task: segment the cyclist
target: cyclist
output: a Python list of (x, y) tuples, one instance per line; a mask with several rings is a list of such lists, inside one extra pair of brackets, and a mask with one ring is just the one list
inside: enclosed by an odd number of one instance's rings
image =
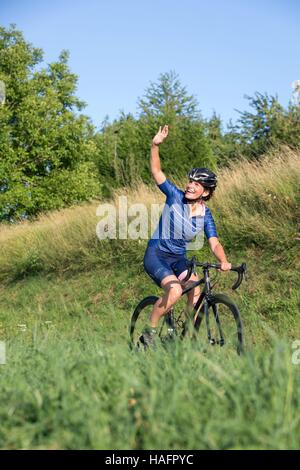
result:
[[(168, 136), (168, 124), (158, 130), (158, 132), (152, 140), (150, 162), (151, 172), (155, 181), (159, 188), (166, 196), (166, 202), (157, 228), (149, 241), (144, 257), (144, 269), (154, 282), (164, 290), (164, 294), (155, 304), (150, 317), (150, 323), (142, 334), (141, 341), (147, 346), (154, 342), (159, 319), (168, 312), (181, 296), (183, 290), (187, 285), (183, 281), (187, 273), (187, 260), (186, 253), (187, 243), (193, 239), (203, 229), (212, 252), (221, 264), (221, 271), (227, 271), (231, 269), (231, 264), (227, 260), (224, 250), (218, 239), (216, 228), (211, 212), (205, 204), (212, 196), (217, 184), (217, 177), (213, 172), (205, 168), (193, 168), (189, 173), (189, 180), (183, 192), (167, 178), (161, 169), (159, 153), (159, 146)], [(199, 286), (188, 292), (188, 309), (192, 309), (200, 294)], [(189, 282), (198, 280), (198, 276), (192, 273)]]

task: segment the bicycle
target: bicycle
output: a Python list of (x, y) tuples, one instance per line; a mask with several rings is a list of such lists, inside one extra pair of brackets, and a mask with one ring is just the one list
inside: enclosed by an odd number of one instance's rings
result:
[[(212, 286), (209, 274), (209, 269), (220, 269), (221, 265), (207, 262), (197, 262), (195, 256), (188, 262), (188, 273), (182, 282), (188, 282), (192, 273), (196, 274), (196, 267), (202, 267), (203, 273), (203, 278), (197, 281), (192, 282), (182, 291), (182, 297), (194, 288), (201, 284), (205, 284), (199, 298), (189, 314), (184, 310), (178, 309), (178, 302), (161, 318), (157, 329), (158, 335), (163, 344), (177, 338), (183, 339), (187, 334), (190, 329), (189, 327), (192, 323), (192, 337), (195, 338), (200, 335), (200, 328), (203, 318), (205, 318), (206, 330), (205, 336), (209, 344), (213, 346), (218, 345), (221, 347), (235, 348), (238, 354), (242, 354), (244, 350), (244, 336), (242, 319), (237, 305), (227, 295), (213, 293), (212, 290), (216, 283)], [(141, 340), (143, 328), (149, 323), (150, 315), (154, 305), (159, 297), (155, 296), (148, 296), (141, 301), (136, 307), (132, 315), (129, 328), (130, 340), (130, 346), (140, 348), (144, 346)], [(237, 289), (245, 277), (247, 267), (244, 262), (240, 266), (232, 267), (230, 271), (238, 272), (238, 279), (232, 287), (233, 290)]]

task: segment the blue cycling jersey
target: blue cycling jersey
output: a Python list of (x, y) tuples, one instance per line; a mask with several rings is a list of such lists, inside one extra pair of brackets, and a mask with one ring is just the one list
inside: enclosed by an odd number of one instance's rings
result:
[(175, 184), (166, 179), (164, 183), (158, 185), (159, 189), (167, 196), (165, 205), (157, 227), (149, 242), (150, 246), (156, 246), (161, 250), (165, 252), (181, 255), (186, 253), (187, 244), (193, 240), (199, 233), (204, 232), (207, 239), (211, 237), (217, 237), (217, 233), (215, 223), (209, 208), (203, 205), (203, 214), (190, 217), (189, 209), (189, 205), (185, 199), (184, 192), (178, 189)]

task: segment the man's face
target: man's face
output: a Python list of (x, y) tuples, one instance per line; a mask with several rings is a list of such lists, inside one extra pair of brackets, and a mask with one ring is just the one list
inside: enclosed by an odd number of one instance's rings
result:
[(199, 198), (201, 196), (205, 196), (209, 194), (209, 191), (203, 187), (201, 183), (191, 180), (190, 179), (185, 189), (185, 195), (186, 199), (191, 200), (195, 200)]

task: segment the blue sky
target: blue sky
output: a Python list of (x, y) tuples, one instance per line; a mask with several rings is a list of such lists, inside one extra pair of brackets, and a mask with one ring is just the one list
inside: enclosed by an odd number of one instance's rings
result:
[(106, 115), (112, 120), (118, 117), (121, 110), (135, 114), (137, 110), (137, 102), (151, 82), (156, 82), (160, 74), (174, 69), (189, 93), (196, 96), (203, 116), (209, 118), (214, 109), (225, 122), (239, 117), (235, 109), (246, 110), (248, 105), (243, 95), (253, 95), (255, 91), (277, 94), (281, 104), (287, 106), (292, 94), (291, 84), (293, 80), (300, 79), (300, 54), (299, 45), (300, 1), (294, 0), (139, 0), (0, 0), (0, 22), (3, 27), (13, 22), (24, 34), (26, 40), (43, 49), (45, 63), (57, 60), (62, 49), (70, 50), (70, 68), (79, 78), (77, 95), (89, 104), (84, 112), (91, 117), (98, 128)]

